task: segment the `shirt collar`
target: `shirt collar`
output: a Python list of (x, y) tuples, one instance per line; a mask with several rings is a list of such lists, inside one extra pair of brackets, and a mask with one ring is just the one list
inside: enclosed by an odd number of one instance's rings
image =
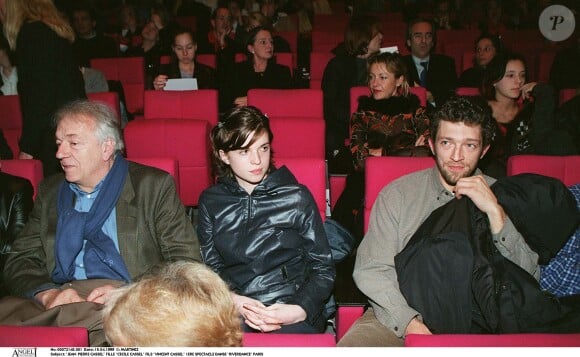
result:
[(412, 56), (413, 61), (415, 64), (415, 66), (419, 67), (421, 66), (421, 62), (429, 62), (430, 58), (430, 55), (429, 55), (426, 57), (421, 59), (413, 55)]

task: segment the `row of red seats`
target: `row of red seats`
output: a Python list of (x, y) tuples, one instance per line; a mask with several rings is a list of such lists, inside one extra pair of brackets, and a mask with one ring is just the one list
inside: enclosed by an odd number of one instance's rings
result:
[[(573, 346), (580, 347), (580, 334), (513, 334), (511, 335), (438, 335), (428, 336), (418, 335), (408, 336), (405, 341), (406, 346), (472, 346)], [(244, 346), (265, 347), (313, 347), (317, 346), (326, 347), (334, 346), (363, 312), (364, 306), (339, 306), (336, 318), (336, 335), (328, 334), (304, 335), (244, 334)], [(367, 223), (370, 210), (380, 190), (387, 184), (401, 176), (434, 165), (433, 158), (379, 157), (372, 157), (367, 160), (366, 169), (365, 224)], [(29, 327), (0, 326), (0, 346), (87, 346), (88, 341), (86, 330), (81, 328)], [(508, 163), (508, 174), (512, 175), (527, 172), (537, 173), (561, 179), (566, 185), (580, 182), (580, 156), (555, 157), (523, 155), (511, 157)], [(323, 160), (313, 159), (288, 159), (285, 163), (283, 159), (281, 164), (287, 164), (301, 182), (309, 188), (318, 201), (323, 200), (326, 177)]]

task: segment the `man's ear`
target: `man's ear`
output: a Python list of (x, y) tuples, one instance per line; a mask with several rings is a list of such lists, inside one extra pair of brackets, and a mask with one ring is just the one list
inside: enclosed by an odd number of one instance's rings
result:
[(104, 161), (108, 161), (112, 156), (114, 156), (116, 144), (114, 140), (110, 138), (107, 138), (102, 144), (102, 154)]
[(434, 156), (436, 156), (434, 148), (434, 144), (431, 137), (429, 137), (428, 140), (428, 144), (433, 155)]
[(488, 151), (490, 148), (490, 144), (488, 144), (482, 151), (481, 156), (480, 154), (480, 159), (482, 159)]
[(230, 163), (229, 159), (226, 154), (223, 150), (219, 150), (219, 154), (220, 158), (225, 164), (230, 165)]

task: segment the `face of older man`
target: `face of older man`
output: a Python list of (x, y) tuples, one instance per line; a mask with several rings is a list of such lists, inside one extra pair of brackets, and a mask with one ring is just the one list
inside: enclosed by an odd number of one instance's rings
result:
[(96, 135), (97, 128), (95, 119), (90, 117), (79, 115), (66, 117), (59, 121), (56, 131), (56, 142), (58, 149), (56, 155), (57, 159), (59, 160), (67, 181), (78, 185), (80, 189), (86, 192), (92, 192), (97, 184), (106, 176), (112, 166), (115, 149), (115, 144), (113, 140), (107, 140), (103, 142)]

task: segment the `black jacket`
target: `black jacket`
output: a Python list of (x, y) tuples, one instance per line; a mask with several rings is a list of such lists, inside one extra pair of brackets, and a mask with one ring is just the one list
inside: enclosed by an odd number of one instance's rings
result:
[(198, 232), (203, 260), (225, 280), (235, 293), (256, 299), (267, 305), (281, 303), (300, 305), (307, 313), (307, 322), (315, 326), (320, 324), (323, 308), (332, 291), (335, 273), (328, 242), (316, 204), (309, 190), (299, 183), (286, 167), (281, 167), (268, 175), (254, 190), (250, 196), (234, 179), (219, 178), (218, 183), (202, 193), (199, 202), (199, 219)]
[[(423, 320), (433, 333), (487, 333), (580, 332), (580, 307), (577, 300), (570, 300), (568, 306), (550, 294), (542, 292), (538, 283), (530, 274), (500, 254), (492, 241), (487, 216), (474, 205), (468, 197), (453, 200), (433, 212), (416, 232), (403, 251), (395, 257), (397, 276), (401, 290), (409, 305), (421, 313)], [(552, 239), (551, 235), (539, 233), (536, 224), (535, 246), (529, 243), (530, 229), (535, 227), (532, 222), (543, 211), (564, 213), (567, 206), (569, 212), (543, 219), (544, 225), (573, 227), (565, 235), (570, 236), (580, 220), (574, 199), (568, 190), (571, 201), (557, 196), (565, 194), (566, 187), (558, 180), (537, 175), (525, 174), (506, 178), (507, 184), (498, 181), (491, 187), (500, 202), (508, 202), (510, 218), (524, 237), (532, 249)], [(528, 196), (519, 190), (534, 192)], [(541, 202), (535, 201), (535, 197), (543, 197)]]
[[(0, 271), (4, 271), (4, 267), (7, 256), (10, 252), (12, 243), (26, 223), (33, 206), (33, 188), (30, 182), (23, 178), (0, 172)], [(4, 284), (0, 273), (0, 297), (5, 294)]]
[[(427, 72), (427, 90), (431, 92), (434, 98), (437, 108), (441, 107), (450, 96), (452, 96), (457, 85), (457, 77), (454, 59), (445, 55), (435, 54), (430, 54)], [(419, 76), (411, 54), (410, 54), (403, 57), (408, 73), (408, 81), (411, 85), (415, 82), (420, 84)], [(432, 106), (428, 105), (431, 109), (435, 109)]]

